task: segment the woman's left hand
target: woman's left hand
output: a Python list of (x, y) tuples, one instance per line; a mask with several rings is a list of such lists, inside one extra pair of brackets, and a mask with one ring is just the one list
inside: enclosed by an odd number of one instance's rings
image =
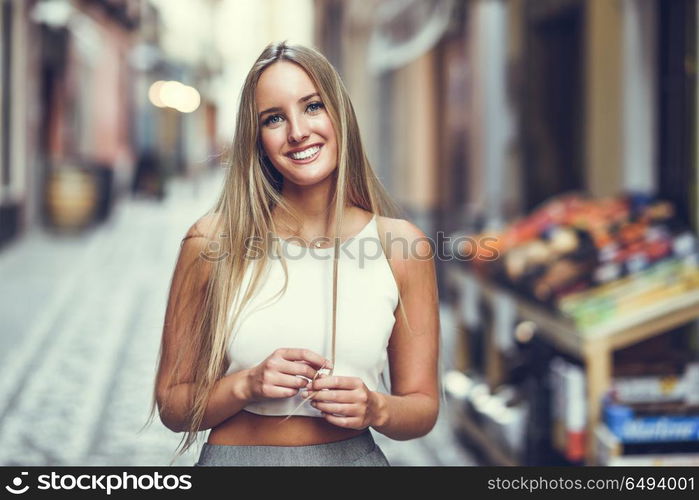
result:
[(357, 377), (335, 376), (329, 376), (322, 374), (306, 386), (307, 395), (311, 400), (310, 404), (315, 408), (321, 411), (326, 421), (338, 426), (353, 429), (363, 429), (373, 425), (381, 418), (381, 406), (379, 394), (368, 389), (361, 379)]

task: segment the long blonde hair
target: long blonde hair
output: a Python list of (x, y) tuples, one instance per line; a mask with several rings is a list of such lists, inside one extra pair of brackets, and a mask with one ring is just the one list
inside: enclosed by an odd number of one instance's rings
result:
[[(335, 220), (335, 265), (337, 267), (338, 241), (342, 226), (343, 207), (355, 205), (378, 216), (396, 217), (401, 214), (399, 207), (389, 196), (374, 173), (363, 148), (355, 113), (346, 89), (338, 73), (324, 56), (313, 48), (281, 42), (269, 44), (260, 55), (247, 75), (240, 95), (238, 115), (223, 188), (213, 207), (206, 213), (216, 220), (212, 231), (204, 237), (217, 247), (216, 258), (199, 257), (192, 272), (208, 272), (206, 285), (192, 292), (198, 313), (191, 320), (191, 326), (177, 355), (173, 370), (167, 377), (176, 377), (184, 363), (191, 363), (194, 388), (191, 401), (187, 430), (180, 443), (178, 456), (185, 452), (196, 440), (213, 386), (225, 373), (230, 363), (227, 352), (231, 334), (240, 314), (259, 286), (260, 277), (275, 243), (268, 239), (270, 234), (278, 234), (272, 216), (273, 209), (282, 210), (292, 221), (301, 222), (300, 218), (281, 196), (283, 178), (263, 154), (255, 97), (256, 85), (263, 71), (276, 62), (288, 61), (299, 65), (313, 81), (335, 129), (338, 151), (333, 197)], [(254, 263), (254, 271), (249, 284), (234, 310), (231, 309), (233, 297), (240, 291), (247, 268)], [(261, 258), (246, 259), (246, 241), (262, 242)], [(287, 266), (282, 256), (285, 281), (281, 293), (285, 292), (288, 281)], [(154, 414), (157, 402), (154, 390), (150, 419)], [(159, 373), (163, 364), (163, 342), (160, 349)], [(334, 273), (333, 292), (337, 289), (337, 273)], [(399, 291), (399, 310), (404, 311)], [(172, 304), (175, 314), (181, 305)]]

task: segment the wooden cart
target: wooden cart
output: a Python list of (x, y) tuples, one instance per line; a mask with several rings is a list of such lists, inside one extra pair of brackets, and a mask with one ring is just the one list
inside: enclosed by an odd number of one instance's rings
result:
[[(553, 314), (549, 310), (506, 289), (481, 278), (464, 266), (454, 265), (449, 272), (449, 284), (456, 293), (455, 315), (465, 338), (461, 339), (462, 347), (465, 351), (469, 349), (467, 328), (463, 324), (463, 311), (458, 302), (468, 293), (472, 293), (476, 282), (482, 298), (494, 305), (493, 312), (499, 314), (496, 304), (509, 303), (519, 319), (534, 322), (538, 335), (557, 349), (579, 359), (585, 368), (587, 395), (587, 419), (586, 464), (591, 465), (596, 464), (595, 431), (600, 423), (602, 398), (611, 385), (614, 352), (692, 321), (699, 318), (699, 289), (655, 303), (636, 314), (624, 317), (590, 331), (581, 331), (567, 318)], [(496, 332), (497, 320), (486, 326), (483, 358), (485, 362), (485, 376), (491, 390), (502, 383), (505, 377), (499, 339), (503, 334)], [(477, 441), (485, 441), (470, 421), (465, 427)], [(486, 450), (490, 456), (507, 457), (507, 453), (494, 449)], [(513, 464), (512, 460), (502, 458), (498, 461), (504, 464)]]

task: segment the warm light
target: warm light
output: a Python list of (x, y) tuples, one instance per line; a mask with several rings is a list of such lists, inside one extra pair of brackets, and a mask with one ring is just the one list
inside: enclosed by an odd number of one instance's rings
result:
[(162, 102), (167, 106), (173, 108), (177, 108), (178, 103), (180, 99), (180, 95), (182, 90), (183, 84), (177, 81), (165, 81), (161, 87), (159, 95)]
[(180, 90), (178, 106), (174, 107), (183, 113), (190, 113), (194, 111), (199, 107), (201, 100), (199, 92), (194, 88), (190, 86), (183, 86)]
[(148, 96), (151, 103), (157, 107), (162, 108), (166, 106), (161, 99), (160, 94), (163, 86), (165, 82), (163, 81), (155, 81), (150, 87), (148, 92)]
[(200, 106), (201, 100), (200, 94), (195, 88), (183, 84), (177, 81), (157, 81), (150, 86), (149, 93), (149, 99), (155, 106), (162, 107), (169, 107), (177, 110), (183, 113), (190, 113), (196, 110)]

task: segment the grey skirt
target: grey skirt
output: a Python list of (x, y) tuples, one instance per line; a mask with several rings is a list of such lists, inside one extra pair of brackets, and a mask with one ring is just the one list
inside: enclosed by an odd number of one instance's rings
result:
[(202, 447), (198, 461), (193, 466), (390, 466), (383, 452), (375, 442), (370, 431), (368, 431), (349, 439), (322, 444), (299, 446), (266, 446), (244, 445), (217, 445), (205, 443)]

